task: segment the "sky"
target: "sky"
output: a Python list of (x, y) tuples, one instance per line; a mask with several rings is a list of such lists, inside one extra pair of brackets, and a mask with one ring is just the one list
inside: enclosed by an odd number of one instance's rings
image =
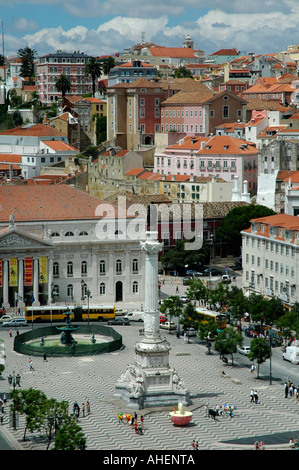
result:
[(79, 51), (93, 56), (112, 55), (144, 40), (161, 46), (180, 47), (188, 33), (194, 41), (194, 47), (203, 50), (206, 56), (222, 48), (236, 48), (242, 53), (252, 52), (256, 54), (277, 52), (286, 50), (289, 45), (299, 43), (299, 0), (293, 0), (158, 0), (152, 0), (145, 2), (134, 0), (0, 0), (0, 13), (2, 36), (0, 54), (4, 53), (8, 57), (16, 57), (18, 49), (28, 46), (36, 51), (38, 56), (61, 50), (70, 52)]

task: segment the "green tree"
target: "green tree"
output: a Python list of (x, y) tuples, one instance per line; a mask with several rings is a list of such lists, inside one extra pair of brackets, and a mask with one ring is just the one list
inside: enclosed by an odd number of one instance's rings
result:
[(188, 284), (188, 287), (186, 293), (187, 298), (191, 300), (195, 300), (197, 301), (204, 300), (205, 304), (207, 302), (210, 296), (210, 291), (202, 281), (201, 279), (195, 278), (191, 280), (190, 280)]
[(86, 450), (86, 439), (83, 432), (81, 427), (77, 424), (75, 416), (68, 416), (63, 423), (59, 428), (55, 435), (54, 445), (52, 450), (67, 450), (71, 451), (76, 450)]
[(42, 425), (48, 439), (47, 450), (49, 449), (51, 442), (53, 438), (56, 434), (61, 425), (68, 419), (68, 402), (64, 401), (60, 402), (52, 398), (46, 400), (42, 409), (43, 418)]
[(250, 220), (258, 218), (268, 216), (276, 214), (275, 212), (267, 207), (260, 205), (255, 205), (251, 204), (249, 205), (236, 207), (230, 211), (228, 213), (222, 220), (221, 224), (217, 231), (217, 236), (219, 236), (221, 240), (226, 242), (232, 246), (236, 247), (236, 251), (240, 252), (239, 249), (242, 244), (242, 237), (240, 231), (250, 228)]
[(176, 78), (186, 78), (186, 77), (194, 79), (191, 71), (185, 66), (179, 66), (178, 69), (176, 69), (173, 75)]
[(111, 56), (107, 58), (103, 64), (103, 71), (105, 75), (109, 75), (111, 69), (115, 67), (117, 65), (114, 57)]
[(193, 302), (189, 302), (185, 305), (181, 318), (181, 323), (185, 329), (185, 327), (190, 327), (190, 326), (198, 328), (198, 320), (199, 316), (196, 310), (196, 308)]
[(24, 47), (26, 48), (20, 48), (17, 52), (18, 57), (21, 59), (21, 65), (20, 76), (24, 78), (30, 77), (28, 78), (30, 78), (34, 76), (34, 62), (37, 55), (37, 51), (28, 47)]
[(259, 378), (259, 369), (261, 364), (265, 362), (268, 358), (270, 358), (271, 353), (271, 349), (269, 343), (266, 339), (261, 337), (253, 338), (250, 344), (250, 351), (247, 356), (251, 361), (255, 361), (258, 365), (257, 374), (257, 378)]
[(220, 351), (220, 355), (229, 354), (231, 355), (232, 364), (233, 366), (233, 354), (237, 352), (237, 347), (243, 345), (243, 338), (242, 333), (238, 331), (231, 327), (227, 327), (227, 328), (221, 331), (218, 335), (215, 341), (215, 348)]
[(189, 243), (187, 240), (183, 241), (180, 240), (176, 242), (175, 247), (171, 249), (161, 256), (161, 260), (162, 264), (165, 269), (174, 269), (181, 275), (185, 274), (187, 266), (189, 270), (198, 270), (201, 266), (209, 261), (209, 246), (205, 242), (199, 250), (189, 250), (185, 249), (185, 243)]
[(231, 286), (231, 288), (228, 293), (228, 304), (230, 308), (230, 313), (232, 314), (233, 318), (241, 322), (241, 320), (245, 312), (247, 312), (249, 308), (248, 300), (245, 296), (242, 289), (240, 289), (236, 286)]
[(62, 98), (63, 100), (65, 96), (71, 89), (71, 79), (67, 76), (65, 74), (61, 74), (59, 78), (56, 80), (55, 85), (58, 92), (61, 92), (62, 96)]
[(209, 318), (208, 322), (203, 322), (199, 321), (198, 326), (198, 334), (200, 339), (203, 340), (207, 341), (208, 349), (210, 353), (210, 346), (209, 348), (210, 341), (214, 340), (217, 336), (218, 335), (217, 326), (214, 320)]
[(102, 74), (102, 67), (95, 57), (91, 57), (87, 64), (85, 66), (85, 73), (86, 75), (90, 75), (92, 80), (92, 93), (93, 97), (95, 96), (96, 88), (96, 79), (100, 77)]
[(44, 417), (42, 410), (43, 410), (47, 399), (46, 395), (43, 392), (30, 388), (28, 390), (18, 389), (13, 390), (11, 394), (12, 401), (11, 406), (11, 410), (13, 413), (17, 412), (25, 416), (25, 421), (26, 423), (23, 436), (23, 440), (26, 441), (26, 433), (28, 429), (31, 432), (38, 431), (41, 429)]
[(184, 305), (183, 302), (179, 296), (171, 296), (164, 300), (162, 306), (161, 304), (160, 310), (162, 313), (166, 313), (169, 317), (170, 322), (171, 321), (171, 317), (178, 317), (180, 321), (180, 317), (183, 313), (183, 309)]

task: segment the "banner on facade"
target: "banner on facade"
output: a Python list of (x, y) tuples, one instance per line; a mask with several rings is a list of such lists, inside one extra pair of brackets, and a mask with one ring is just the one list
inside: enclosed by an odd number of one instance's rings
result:
[(33, 259), (28, 257), (24, 259), (24, 285), (27, 286), (32, 286), (33, 284)]
[(40, 260), (40, 283), (47, 283), (47, 257), (41, 257)]
[(3, 281), (2, 266), (2, 259), (0, 259), (0, 287), (4, 286), (3, 285)]
[(9, 280), (9, 285), (13, 287), (18, 285), (18, 271), (17, 258), (11, 258), (10, 261), (10, 267), (9, 271), (10, 275)]

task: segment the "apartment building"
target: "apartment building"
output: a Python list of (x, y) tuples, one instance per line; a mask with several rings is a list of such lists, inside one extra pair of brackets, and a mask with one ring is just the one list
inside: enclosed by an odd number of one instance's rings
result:
[(276, 297), (280, 299), (288, 305), (292, 305), (299, 300), (298, 278), (299, 274), (298, 270), (299, 252), (298, 248), (299, 244), (299, 217), (285, 214), (275, 215), (251, 220), (251, 225), (249, 229), (242, 231), (243, 288), (270, 297)]
[(71, 53), (59, 51), (59, 52), (49, 54), (39, 57), (36, 66), (36, 84), (38, 88), (38, 94), (42, 104), (50, 105), (58, 99), (61, 98), (61, 94), (56, 88), (55, 83), (62, 73), (71, 79), (71, 95), (79, 95), (92, 92), (92, 81), (90, 76), (85, 74), (85, 67), (91, 57), (81, 52), (75, 52)]

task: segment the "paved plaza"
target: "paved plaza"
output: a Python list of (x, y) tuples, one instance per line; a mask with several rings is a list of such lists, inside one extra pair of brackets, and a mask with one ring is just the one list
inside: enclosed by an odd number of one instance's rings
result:
[[(161, 333), (171, 343), (170, 365), (177, 370), (191, 394), (193, 404), (188, 408), (193, 414), (191, 423), (183, 428), (174, 426), (168, 415), (172, 408), (158, 409), (148, 409), (137, 411), (138, 417), (142, 414), (144, 418), (144, 435), (136, 435), (129, 425), (118, 422), (118, 413), (132, 412), (121, 402), (113, 398), (116, 382), (129, 365), (135, 362), (135, 343), (141, 340), (139, 333), (140, 324), (113, 327), (122, 334), (124, 347), (117, 352), (89, 357), (48, 358), (46, 363), (42, 357), (33, 357), (34, 372), (29, 370), (28, 357), (13, 351), (13, 340), (6, 329), (0, 329), (0, 339), (4, 339), (6, 347), (6, 369), (0, 382), (1, 387), (0, 392), (9, 392), (8, 375), (14, 371), (21, 374), (21, 388), (32, 387), (44, 391), (48, 398), (52, 397), (60, 401), (68, 400), (71, 412), (74, 400), (81, 406), (88, 399), (91, 405), (91, 414), (84, 417), (80, 416), (78, 421), (87, 439), (87, 450), (171, 450), (185, 451), (190, 450), (192, 440), (198, 441), (200, 450), (216, 450), (253, 449), (254, 442), (258, 439), (264, 441), (266, 449), (287, 449), (290, 436), (299, 438), (299, 425), (298, 418), (299, 404), (292, 399), (284, 399), (283, 383), (274, 380), (271, 386), (267, 380), (258, 380), (250, 372), (250, 361), (246, 367), (238, 365), (237, 354), (234, 367), (222, 363), (218, 354), (206, 355), (207, 348), (203, 342), (193, 339), (189, 343), (185, 343), (183, 337), (177, 338), (175, 334)], [(38, 433), (32, 434), (28, 433), (28, 441), (22, 442), (25, 421), (20, 416), (19, 427), (16, 431), (9, 427), (8, 405), (0, 431), (13, 438), (17, 448), (25, 450), (45, 450), (47, 443), (39, 437)], [(205, 403), (210, 407), (218, 405), (228, 405), (237, 407), (232, 418), (228, 416), (218, 417), (216, 421), (206, 416)], [(259, 404), (250, 403), (250, 391), (253, 387), (259, 392)], [(219, 373), (223, 370), (227, 373), (225, 378)]]

